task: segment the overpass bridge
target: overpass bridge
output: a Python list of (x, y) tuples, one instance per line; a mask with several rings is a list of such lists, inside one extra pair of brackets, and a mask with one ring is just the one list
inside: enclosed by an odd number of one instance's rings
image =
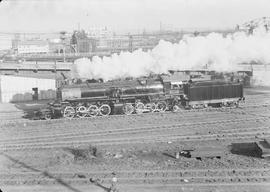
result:
[(57, 62), (48, 61), (44, 62), (23, 62), (19, 63), (15, 62), (4, 62), (0, 63), (0, 75), (12, 75), (19, 76), (34, 77), (43, 78), (56, 79), (63, 78), (63, 75), (67, 77), (71, 77), (71, 70), (73, 63), (71, 62)]

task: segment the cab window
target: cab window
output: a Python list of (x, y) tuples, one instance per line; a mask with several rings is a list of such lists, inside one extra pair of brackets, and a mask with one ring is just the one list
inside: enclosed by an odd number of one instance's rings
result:
[(178, 89), (176, 90), (181, 89), (182, 89), (182, 84), (172, 84), (171, 89)]

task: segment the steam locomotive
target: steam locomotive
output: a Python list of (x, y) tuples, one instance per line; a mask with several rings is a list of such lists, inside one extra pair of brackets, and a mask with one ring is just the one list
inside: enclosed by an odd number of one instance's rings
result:
[(147, 112), (154, 112), (175, 111), (195, 108), (231, 106), (238, 106), (240, 101), (244, 100), (243, 93), (243, 86), (241, 83), (221, 80), (193, 81), (192, 80), (186, 81), (159, 77), (157, 78), (148, 78), (92, 83), (86, 82), (79, 84), (75, 84), (62, 87), (58, 92), (58, 99), (54, 103), (50, 103), (48, 107), (41, 112), (42, 118), (47, 119), (62, 117), (70, 119), (75, 117), (82, 118), (86, 117), (105, 116), (118, 113), (129, 115), (135, 113), (139, 114)]

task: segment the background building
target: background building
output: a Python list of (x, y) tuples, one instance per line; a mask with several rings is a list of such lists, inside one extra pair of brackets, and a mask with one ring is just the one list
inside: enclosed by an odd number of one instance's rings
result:
[(45, 53), (49, 53), (49, 42), (45, 40), (22, 40), (14, 39), (12, 43), (12, 49), (13, 49), (15, 53), (20, 54), (28, 54)]
[(90, 28), (87, 32), (86, 30), (86, 33), (89, 38), (97, 39), (106, 38), (112, 38), (113, 36), (113, 31), (110, 30), (106, 27), (94, 27)]
[(62, 42), (61, 39), (50, 39), (49, 42), (49, 52), (52, 53), (63, 53), (64, 48), (65, 50), (65, 46)]

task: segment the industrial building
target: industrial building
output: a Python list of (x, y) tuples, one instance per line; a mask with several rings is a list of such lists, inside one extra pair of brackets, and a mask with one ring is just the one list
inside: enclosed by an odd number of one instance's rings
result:
[(88, 37), (86, 32), (83, 30), (81, 31), (74, 31), (73, 36), (72, 34), (70, 45), (71, 47), (75, 47), (74, 51), (77, 53), (89, 53), (93, 51), (95, 51), (96, 45), (96, 40)]

